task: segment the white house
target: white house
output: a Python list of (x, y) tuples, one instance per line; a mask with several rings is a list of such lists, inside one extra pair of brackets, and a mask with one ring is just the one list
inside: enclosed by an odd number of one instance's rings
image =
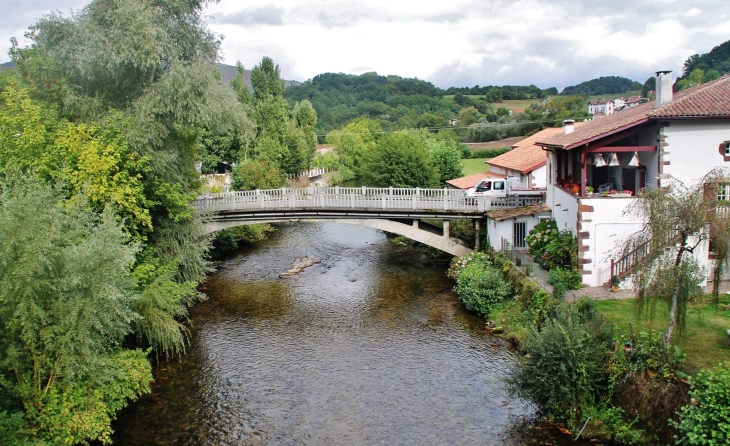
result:
[(615, 98), (612, 100), (614, 107), (614, 111), (618, 111), (624, 108), (627, 102), (626, 98), (621, 97), (617, 97), (619, 98)]
[(589, 113), (595, 116), (597, 115), (600, 116), (609, 115), (614, 112), (614, 102), (611, 100), (594, 100), (589, 102)]
[[(657, 98), (575, 128), (569, 123), (560, 134), (539, 139), (536, 143), (547, 150), (547, 203), (560, 229), (571, 229), (578, 238), (579, 269), (583, 272), (583, 285), (599, 286), (624, 273), (619, 262), (611, 254), (617, 242), (640, 228), (641, 224), (622, 214), (635, 198), (636, 192), (645, 187), (662, 187), (674, 179), (690, 184), (695, 183), (715, 167), (730, 167), (730, 74), (716, 80), (673, 94), (671, 73), (657, 72)], [(633, 195), (625, 198), (588, 196), (585, 189), (589, 185), (597, 190), (606, 188), (630, 191)], [(707, 267), (709, 263), (708, 246), (703, 246), (697, 255), (701, 265)], [(578, 185), (579, 194), (571, 194), (564, 183)]]
[(486, 227), (487, 238), (491, 246), (496, 250), (501, 250), (505, 248), (504, 243), (507, 242), (514, 248), (521, 249), (527, 249), (525, 238), (540, 220), (551, 218), (551, 209), (544, 203), (536, 205), (496, 210), (487, 212)]

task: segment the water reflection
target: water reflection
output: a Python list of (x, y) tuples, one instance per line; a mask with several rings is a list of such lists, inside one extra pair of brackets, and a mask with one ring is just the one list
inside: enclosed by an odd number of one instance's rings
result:
[[(123, 412), (115, 425), (117, 445), (167, 444), (190, 445), (215, 444), (523, 444), (528, 435), (522, 424), (533, 414), (529, 406), (508, 397), (501, 380), (515, 359), (503, 340), (483, 331), (483, 321), (463, 311), (442, 268), (424, 267), (425, 257), (413, 251), (398, 251), (380, 231), (354, 226), (324, 223), (283, 225), (271, 239), (225, 262), (204, 286), (210, 299), (192, 309), (193, 334), (188, 356), (161, 363), (155, 370), (154, 392)], [(296, 259), (308, 255), (323, 260), (294, 279), (278, 279), (278, 274), (289, 269)]]

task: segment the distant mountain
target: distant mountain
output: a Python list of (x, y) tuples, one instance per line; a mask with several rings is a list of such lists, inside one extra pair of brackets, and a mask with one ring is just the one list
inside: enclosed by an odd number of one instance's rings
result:
[(630, 91), (641, 90), (642, 84), (624, 77), (616, 76), (605, 76), (583, 82), (577, 85), (566, 87), (559, 95), (567, 95), (586, 94), (590, 96), (597, 95), (604, 95), (619, 94)]
[[(237, 75), (237, 67), (220, 63), (216, 63), (215, 65), (222, 75), (222, 82), (227, 85), (231, 82), (229, 81)], [(18, 66), (15, 62), (10, 61), (5, 63), (0, 64), (0, 69), (13, 69)], [(244, 69), (244, 79), (247, 85), (251, 86), (250, 79), (251, 71)], [(291, 86), (297, 86), (301, 84), (301, 82), (290, 80), (284, 80), (285, 84), (287, 88)]]
[[(235, 66), (220, 63), (216, 63), (216, 68), (221, 72), (222, 76), (222, 82), (227, 85), (228, 85), (233, 78), (237, 75), (237, 67)], [(251, 71), (247, 69), (244, 69), (244, 80), (247, 85), (251, 86), (250, 78), (251, 74)], [(284, 80), (286, 87), (296, 86), (301, 85), (301, 82), (296, 81), (292, 80)]]

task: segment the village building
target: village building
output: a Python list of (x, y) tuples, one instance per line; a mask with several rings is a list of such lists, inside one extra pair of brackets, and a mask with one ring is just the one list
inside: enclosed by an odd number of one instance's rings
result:
[[(549, 152), (546, 163), (547, 181), (546, 202), (559, 229), (570, 229), (578, 239), (578, 262), (585, 286), (599, 286), (610, 282), (614, 276), (621, 278), (629, 272), (630, 263), (616, 258), (614, 247), (621, 240), (640, 229), (641, 224), (623, 213), (636, 197), (636, 193), (645, 187), (663, 187), (675, 180), (688, 184), (696, 183), (716, 167), (730, 167), (730, 75), (677, 93), (672, 92), (671, 72), (657, 72), (657, 100), (635, 104), (625, 110), (585, 124), (576, 128), (572, 121), (566, 121), (561, 133), (535, 141)], [(701, 266), (709, 269), (709, 242), (695, 252)], [(600, 192), (617, 191), (621, 194), (602, 196)], [(726, 197), (729, 191), (722, 187), (717, 194)], [(595, 190), (591, 195), (589, 185)]]
[(615, 106), (613, 100), (593, 100), (589, 102), (589, 106), (588, 113), (594, 115), (594, 117), (597, 115), (603, 116), (613, 114)]

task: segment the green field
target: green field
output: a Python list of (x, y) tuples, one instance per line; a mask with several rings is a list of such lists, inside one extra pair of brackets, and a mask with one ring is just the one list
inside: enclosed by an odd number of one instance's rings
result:
[[(502, 102), (496, 103), (491, 103), (495, 108), (504, 107), (510, 109), (516, 109), (514, 108), (523, 109), (529, 107), (531, 104), (540, 102), (544, 99), (535, 99), (506, 100)], [(475, 101), (484, 95), (463, 95)], [(452, 103), (454, 95), (444, 95), (444, 100)]]
[[(687, 331), (682, 335), (675, 329), (672, 342), (680, 347), (687, 355), (686, 364), (689, 372), (693, 372), (700, 368), (711, 367), (722, 361), (730, 361), (730, 347), (724, 342), (728, 339), (727, 330), (730, 326), (730, 309), (727, 309), (730, 299), (729, 295), (721, 295), (720, 300), (725, 309), (714, 308), (708, 296), (687, 309)], [(624, 334), (625, 338), (629, 333), (629, 321), (633, 324), (634, 332), (654, 330), (662, 331), (666, 330), (667, 319), (666, 315), (668, 311), (666, 305), (657, 304), (656, 317), (653, 321), (645, 320), (639, 320), (635, 312), (635, 299), (597, 300), (596, 304), (599, 310), (607, 319), (616, 325), (616, 335)]]
[(485, 164), (484, 159), (462, 159), (461, 161), (463, 168), (463, 175), (465, 176), (477, 173), (484, 172), (489, 170), (488, 164)]

